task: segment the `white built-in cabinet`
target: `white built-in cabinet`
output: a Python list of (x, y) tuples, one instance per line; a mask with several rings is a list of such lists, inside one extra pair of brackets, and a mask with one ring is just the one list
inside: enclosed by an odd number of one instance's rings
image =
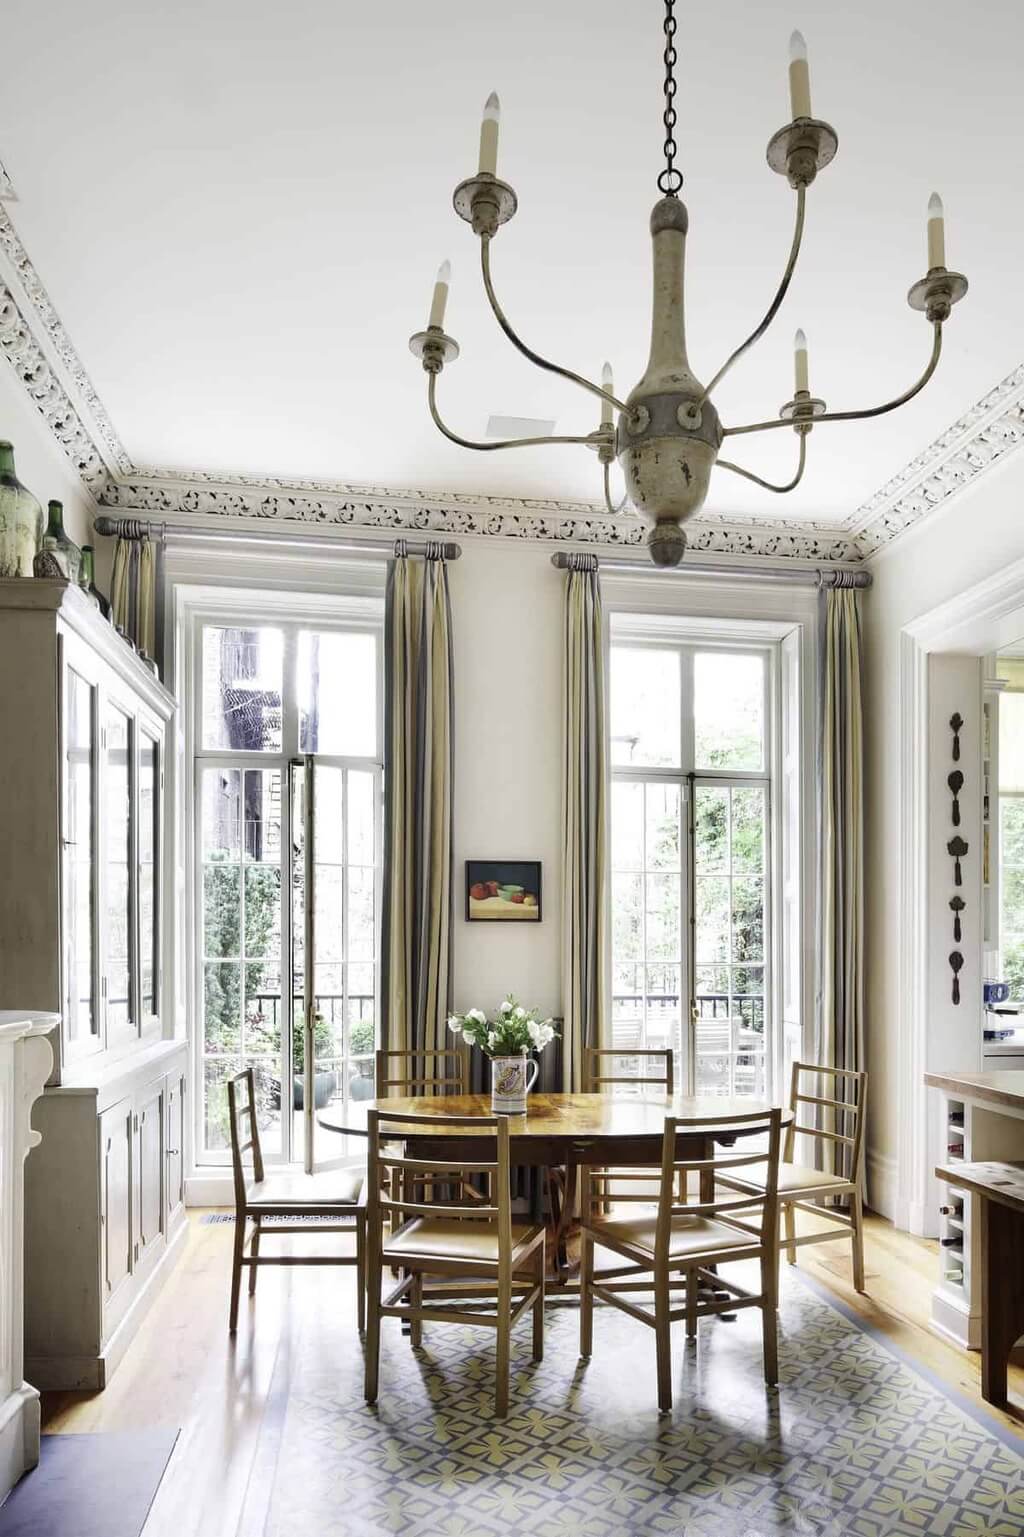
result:
[(33, 1115), (42, 1139), (26, 1161), (25, 1318), (26, 1378), (40, 1388), (103, 1388), (184, 1237), (186, 1042), (172, 1037), (164, 996), (163, 866), (169, 821), (164, 803), (164, 768), (175, 705), (170, 694), (78, 588), (59, 581), (0, 581), (0, 708), (6, 728), (0, 741), (0, 861), (8, 877), (0, 885), (0, 968), (7, 998), (22, 1007), (54, 1011), (62, 1017), (53, 1039), (54, 1070)]

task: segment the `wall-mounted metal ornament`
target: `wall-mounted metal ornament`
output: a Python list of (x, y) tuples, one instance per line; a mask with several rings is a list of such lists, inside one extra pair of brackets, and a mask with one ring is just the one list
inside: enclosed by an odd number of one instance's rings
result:
[(952, 758), (955, 763), (960, 761), (960, 744), (959, 735), (964, 723), (963, 719), (957, 711), (951, 716), (949, 724), (953, 734), (953, 739)]
[(962, 931), (960, 914), (966, 907), (965, 901), (958, 895), (954, 895), (949, 902), (949, 906), (954, 914), (953, 934), (954, 940), (958, 945), (962, 939)]
[(954, 881), (957, 888), (963, 884), (962, 877), (961, 860), (967, 853), (969, 849), (968, 843), (958, 834), (951, 839), (947, 844), (948, 853), (953, 857), (955, 862), (954, 873)]
[(947, 777), (947, 783), (953, 796), (952, 807), (952, 823), (954, 827), (959, 827), (961, 823), (961, 817), (959, 803), (959, 794), (963, 787), (964, 781), (964, 773), (958, 769), (953, 769)]
[(949, 954), (949, 962), (953, 972), (952, 999), (953, 1004), (958, 1006), (960, 1002), (960, 991), (959, 972), (963, 965), (963, 956), (957, 949)]

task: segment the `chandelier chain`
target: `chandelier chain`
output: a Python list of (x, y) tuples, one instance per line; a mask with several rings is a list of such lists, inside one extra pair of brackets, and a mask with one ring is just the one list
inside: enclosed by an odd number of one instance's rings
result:
[(674, 135), (677, 118), (674, 102), (676, 91), (676, 83), (674, 71), (677, 57), (674, 41), (677, 25), (674, 13), (675, 0), (665, 0), (666, 15), (664, 23), (665, 45), (663, 57), (665, 69), (664, 93), (665, 103), (663, 118), (665, 137), (663, 148), (666, 163), (665, 168), (658, 176), (657, 184), (662, 193), (668, 196), (676, 196), (683, 185), (683, 176), (675, 167), (674, 162), (678, 147)]

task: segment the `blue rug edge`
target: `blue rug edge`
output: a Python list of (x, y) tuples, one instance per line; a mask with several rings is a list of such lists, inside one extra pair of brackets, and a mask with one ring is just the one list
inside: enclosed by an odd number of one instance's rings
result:
[[(40, 1464), (42, 1460), (44, 1446), (47, 1441), (97, 1440), (120, 1436), (133, 1437), (140, 1433), (129, 1430), (97, 1431), (68, 1431), (50, 1432), (43, 1429), (40, 1438)], [(139, 1537), (143, 1533), (172, 1457), (181, 1435), (181, 1426), (174, 1428), (165, 1457), (139, 1527)], [(4, 1512), (14, 1508), (11, 1498), (22, 1485), (40, 1467), (38, 1462), (32, 1468), (28, 1468), (0, 1501), (0, 1521)], [(171, 1427), (158, 1425), (150, 1427), (141, 1434), (165, 1431), (169, 1434)]]
[(894, 1358), (926, 1382), (965, 1415), (991, 1434), (1020, 1459), (1024, 1461), (1024, 1423), (1019, 1435), (1003, 1423), (994, 1412), (982, 1403), (977, 1403), (947, 1383), (935, 1372), (893, 1341), (876, 1325), (861, 1316), (845, 1301), (830, 1290), (827, 1285), (796, 1266), (789, 1269), (789, 1275), (796, 1277), (803, 1286), (838, 1312), (862, 1333), (880, 1345)]

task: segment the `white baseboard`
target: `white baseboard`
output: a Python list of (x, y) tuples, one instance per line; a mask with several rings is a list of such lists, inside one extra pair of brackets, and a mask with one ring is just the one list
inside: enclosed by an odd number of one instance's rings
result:
[(869, 1208), (890, 1220), (898, 1227), (902, 1226), (895, 1157), (868, 1147), (866, 1155), (866, 1203)]
[(185, 1203), (187, 1207), (229, 1207), (233, 1209), (235, 1203), (233, 1179), (230, 1169), (206, 1169), (197, 1172), (185, 1179)]
[(38, 1391), (27, 1383), (23, 1383), (0, 1403), (0, 1502), (4, 1499), (21, 1475), (38, 1464), (40, 1441), (40, 1407)]

